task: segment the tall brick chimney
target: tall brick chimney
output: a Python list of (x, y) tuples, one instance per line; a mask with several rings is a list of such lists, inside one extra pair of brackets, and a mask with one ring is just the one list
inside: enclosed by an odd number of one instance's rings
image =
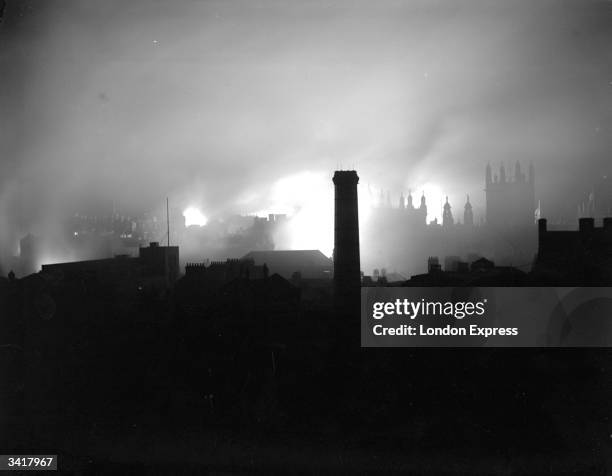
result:
[(360, 273), (360, 257), (357, 186), (359, 179), (358, 174), (354, 171), (336, 171), (333, 178), (333, 182), (335, 186), (335, 213), (334, 236), (334, 289), (336, 305), (340, 311), (350, 313), (354, 311), (359, 312), (361, 278)]

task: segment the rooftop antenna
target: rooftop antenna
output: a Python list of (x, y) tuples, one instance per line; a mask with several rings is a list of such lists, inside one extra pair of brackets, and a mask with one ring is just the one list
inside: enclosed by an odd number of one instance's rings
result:
[(169, 248), (170, 244), (170, 233), (169, 214), (169, 199), (167, 196), (166, 202), (167, 222), (167, 245)]

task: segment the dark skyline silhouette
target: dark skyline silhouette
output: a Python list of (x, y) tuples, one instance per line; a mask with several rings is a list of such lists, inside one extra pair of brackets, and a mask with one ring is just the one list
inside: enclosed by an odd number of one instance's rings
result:
[[(584, 372), (609, 371), (597, 363), (608, 355), (607, 349), (574, 349), (571, 369), (563, 368), (564, 388), (569, 388), (575, 399), (569, 405), (554, 391), (559, 367), (567, 364), (567, 357), (554, 349), (473, 349), (473, 354), (454, 349), (426, 353), (427, 349), (380, 349), (388, 352), (365, 352), (359, 345), (361, 286), (387, 286), (386, 275), (376, 281), (360, 275), (359, 233), (356, 171), (335, 172), (335, 239), (333, 281), (327, 273), (330, 263), (314, 252), (284, 251), (248, 254), (243, 259), (189, 264), (179, 278), (179, 248), (152, 243), (135, 258), (125, 256), (44, 266), (42, 271), (19, 279), (12, 275), (0, 278), (2, 349), (2, 424), (8, 429), (0, 444), (18, 453), (51, 441), (63, 464), (97, 472), (167, 470), (171, 459), (183, 454), (171, 441), (197, 446), (199, 439), (231, 435), (220, 451), (195, 463), (177, 462), (174, 472), (216, 467), (240, 472), (246, 462), (237, 449), (256, 434), (250, 471), (270, 471), (288, 456), (282, 451), (265, 457), (266, 447), (297, 444), (291, 468), (332, 472), (355, 471), (351, 463), (325, 461), (317, 445), (312, 451), (320, 456), (313, 461), (303, 449), (319, 441), (339, 455), (358, 447), (358, 458), (378, 458), (383, 452), (395, 462), (359, 463), (381, 473), (399, 464), (430, 473), (432, 452), (454, 472), (474, 471), (485, 460), (499, 461), (498, 451), (521, 455), (522, 466), (512, 465), (518, 475), (527, 467), (551, 466), (551, 455), (569, 452), (568, 461), (578, 471), (605, 467), (608, 452), (597, 444), (610, 433), (602, 417), (610, 410), (606, 391), (596, 397), (595, 388), (610, 381), (607, 372), (588, 380), (588, 395), (573, 393), (584, 384)], [(452, 287), (455, 300), (479, 286), (576, 286), (612, 284), (610, 218), (599, 229), (592, 219), (583, 218), (577, 231), (548, 231), (544, 218), (538, 222), (538, 257), (530, 274), (481, 258), (471, 263), (447, 261), (444, 269), (430, 256), (428, 273), (396, 285)], [(579, 288), (563, 301), (553, 292), (540, 288), (552, 315), (537, 316), (549, 332), (537, 338), (553, 345), (600, 345), (608, 343), (606, 313), (611, 308), (610, 299)], [(142, 457), (136, 447), (154, 436), (170, 457)], [(131, 452), (117, 464), (118, 451), (106, 449), (110, 441)], [(469, 455), (475, 460), (464, 468), (453, 452)], [(390, 442), (411, 446), (410, 452), (385, 449)], [(576, 439), (575, 418), (590, 426)], [(384, 435), (382, 442), (371, 442), (371, 431)], [(80, 455), (91, 455), (84, 467)], [(580, 455), (591, 450), (590, 459)]]
[[(612, 2), (600, 0), (536, 1), (458, 0), (158, 1), (0, 0), (0, 453), (56, 453), (60, 470), (68, 474), (605, 474), (612, 466), (610, 331), (612, 268), (612, 116)], [(491, 318), (513, 325), (517, 311), (539, 347), (504, 348), (479, 337), (468, 341), (472, 348), (364, 347), (368, 297), (394, 293), (446, 293), (453, 305), (479, 293), (489, 287)]]

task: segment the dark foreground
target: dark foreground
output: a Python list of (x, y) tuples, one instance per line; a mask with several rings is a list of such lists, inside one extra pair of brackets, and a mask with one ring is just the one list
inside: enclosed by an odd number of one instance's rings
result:
[(0, 425), (0, 454), (58, 454), (61, 474), (470, 474), (606, 474), (612, 470), (612, 351), (607, 349), (406, 349), (398, 348), (360, 349), (356, 321), (337, 317), (326, 307), (299, 307), (291, 293), (260, 310), (255, 302), (247, 306), (248, 288), (238, 286), (228, 298), (224, 293), (203, 313), (186, 312), (170, 300), (126, 300), (98, 288), (91, 292), (59, 286), (48, 291), (57, 308), (50, 319), (37, 292), (40, 278), (8, 284), (3, 307), (3, 335), (16, 344), (1, 348)]

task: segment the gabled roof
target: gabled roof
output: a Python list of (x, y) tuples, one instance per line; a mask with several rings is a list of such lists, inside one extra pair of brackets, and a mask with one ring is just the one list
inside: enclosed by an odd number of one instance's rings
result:
[(494, 262), (487, 259), (483, 257), (482, 257), (474, 261), (470, 266), (472, 270), (483, 269), (490, 269), (495, 267), (495, 266)]
[(320, 250), (272, 250), (270, 251), (252, 251), (241, 258), (244, 259), (253, 259), (256, 265), (262, 265), (265, 263), (270, 269), (281, 268), (291, 268), (297, 270), (310, 267), (322, 267), (329, 268), (333, 266), (332, 260), (324, 255)]
[(276, 273), (271, 275), (268, 279), (254, 279), (236, 278), (223, 285), (219, 290), (218, 297), (230, 298), (235, 300), (236, 297), (243, 296), (245, 292), (254, 296), (258, 296), (263, 299), (269, 299), (277, 302), (288, 299), (291, 300), (299, 299), (300, 294), (300, 290), (286, 279)]

